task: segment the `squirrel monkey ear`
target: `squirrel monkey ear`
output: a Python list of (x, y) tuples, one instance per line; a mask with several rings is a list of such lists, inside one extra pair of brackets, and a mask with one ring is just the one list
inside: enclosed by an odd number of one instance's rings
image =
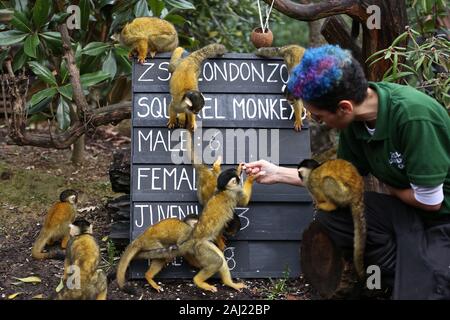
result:
[(72, 237), (76, 236), (80, 234), (80, 228), (77, 226), (73, 224), (69, 224), (70, 231), (69, 232), (70, 236)]
[(192, 101), (187, 97), (185, 97), (185, 99), (183, 101), (187, 106), (192, 107), (193, 105)]

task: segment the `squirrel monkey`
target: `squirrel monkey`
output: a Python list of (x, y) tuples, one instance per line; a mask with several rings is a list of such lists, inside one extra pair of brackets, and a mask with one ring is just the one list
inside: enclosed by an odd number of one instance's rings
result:
[[(187, 131), (188, 140), (187, 151), (191, 158), (191, 161), (196, 171), (196, 175), (197, 197), (200, 204), (204, 207), (217, 190), (217, 179), (221, 172), (221, 164), (222, 158), (220, 155), (213, 164), (211, 168), (202, 163), (201, 159), (199, 159), (195, 151), (194, 144), (191, 132)], [(234, 213), (233, 220), (229, 222), (224, 230), (218, 237), (216, 240), (216, 244), (222, 252), (226, 246), (224, 235), (228, 237), (234, 236), (241, 228), (240, 217)], [(246, 204), (240, 203), (246, 201), (246, 199), (242, 199), (238, 205), (245, 206)], [(247, 191), (250, 193), (249, 198), (251, 195), (251, 188)]]
[[(171, 218), (165, 219), (149, 227), (133, 241), (127, 246), (120, 259), (116, 273), (118, 285), (122, 290), (131, 292), (131, 288), (125, 288), (125, 274), (129, 264), (133, 258), (148, 259), (145, 252), (173, 245), (189, 236), (198, 220), (197, 215), (188, 215), (183, 221), (175, 218)], [(145, 278), (152, 287), (159, 292), (161, 288), (153, 279), (162, 269), (166, 263), (170, 262), (173, 258), (169, 257), (168, 258), (154, 259), (151, 262), (149, 268), (145, 274)], [(198, 264), (193, 257), (187, 255), (183, 256), (191, 266), (198, 267)]]
[[(118, 285), (123, 290), (130, 293), (134, 293), (134, 290), (125, 286), (125, 274), (129, 264), (134, 258), (143, 259), (148, 259), (146, 252), (167, 246), (174, 245), (178, 242), (188, 237), (199, 220), (198, 216), (194, 214), (189, 214), (182, 220), (171, 218), (165, 219), (152, 226), (148, 227), (146, 231), (132, 242), (126, 249), (122, 255), (116, 273)], [(145, 275), (146, 280), (153, 288), (159, 292), (162, 288), (152, 279), (161, 271), (164, 266), (172, 260), (171, 258), (165, 258), (161, 259), (153, 259), (150, 264), (149, 268)], [(187, 254), (183, 256), (189, 265), (198, 268), (199, 264), (192, 255)], [(216, 240), (217, 245), (225, 247), (222, 238), (219, 236)]]
[(149, 50), (152, 58), (159, 52), (172, 52), (178, 45), (178, 36), (175, 27), (169, 21), (154, 17), (140, 17), (134, 19), (132, 22), (125, 25), (121, 32), (120, 39), (122, 44), (131, 48), (129, 56), (131, 57), (136, 50), (138, 54), (138, 62), (143, 65)]
[(327, 161), (321, 164), (314, 160), (310, 159), (305, 159), (298, 166), (298, 173), (300, 178), (311, 194), (318, 209), (325, 211), (333, 211), (340, 207), (350, 207), (354, 225), (354, 247), (353, 258), (356, 271), (361, 279), (364, 275), (364, 253), (366, 237), (366, 222), (364, 212), (364, 204), (363, 200), (364, 192), (364, 183), (362, 178), (355, 167), (350, 162), (339, 159)]
[[(254, 53), (258, 56), (265, 57), (282, 57), (288, 69), (289, 73), (291, 73), (292, 69), (301, 62), (306, 48), (296, 45), (287, 45), (282, 47), (268, 47), (260, 48)], [(294, 110), (295, 120), (294, 124), (294, 128), (296, 131), (300, 131), (302, 126), (302, 118), (303, 112), (307, 112), (303, 105), (302, 101), (294, 98), (289, 93), (285, 88), (284, 93), (288, 101), (292, 106)]]
[(172, 74), (169, 85), (172, 99), (169, 106), (169, 115), (168, 128), (174, 128), (177, 122), (177, 114), (185, 114), (180, 117), (180, 127), (185, 127), (186, 123), (188, 129), (192, 131), (196, 128), (195, 117), (204, 106), (204, 98), (198, 87), (198, 78), (200, 74), (200, 67), (205, 59), (211, 58), (222, 55), (226, 52), (225, 46), (218, 44), (210, 44), (190, 54), (182, 59), (182, 55), (185, 50), (181, 47), (176, 48), (173, 52), (169, 66), (169, 70)]
[[(102, 269), (97, 269), (100, 259), (100, 252), (98, 244), (92, 234), (92, 225), (84, 219), (76, 219), (70, 226), (70, 239), (68, 244), (64, 266), (64, 277), (63, 275), (64, 288), (57, 294), (57, 300), (106, 300), (107, 294), (107, 279), (105, 274)], [(73, 276), (68, 275), (73, 272)], [(75, 277), (73, 281), (70, 277)]]
[(61, 252), (59, 251), (55, 251), (43, 252), (46, 245), (51, 245), (57, 241), (61, 241), (61, 248), (65, 250), (69, 237), (69, 225), (75, 220), (76, 212), (76, 204), (78, 200), (78, 192), (71, 189), (66, 189), (60, 195), (60, 201), (53, 205), (47, 213), (43, 226), (39, 234), (32, 247), (32, 256), (36, 259), (60, 258)]
[(240, 177), (242, 170), (242, 163), (237, 169), (233, 168), (224, 171), (219, 175), (217, 183), (217, 191), (214, 195), (206, 204), (200, 217), (199, 221), (195, 226), (191, 234), (185, 239), (177, 243), (177, 245), (154, 250), (148, 253), (147, 257), (151, 259), (172, 258), (177, 256), (192, 255), (199, 264), (200, 270), (194, 277), (194, 282), (199, 288), (217, 293), (217, 288), (205, 282), (218, 271), (224, 284), (238, 290), (245, 288), (245, 284), (233, 282), (229, 268), (223, 253), (212, 242), (223, 230), (228, 222), (232, 220), (235, 209), (240, 201), (246, 201), (245, 206), (250, 198), (249, 188), (251, 190), (253, 182), (253, 177), (248, 177), (245, 182), (243, 188), (240, 184)]

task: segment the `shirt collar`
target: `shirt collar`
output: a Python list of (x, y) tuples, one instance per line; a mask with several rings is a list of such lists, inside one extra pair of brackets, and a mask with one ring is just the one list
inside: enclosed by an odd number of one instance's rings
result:
[(375, 140), (384, 140), (388, 138), (389, 134), (388, 130), (389, 116), (389, 93), (378, 84), (374, 82), (369, 82), (369, 87), (376, 91), (378, 98), (378, 106), (377, 117), (375, 127), (375, 132), (373, 136), (369, 134), (365, 126), (364, 122), (358, 121), (354, 121), (352, 125), (355, 136), (358, 139), (370, 141)]

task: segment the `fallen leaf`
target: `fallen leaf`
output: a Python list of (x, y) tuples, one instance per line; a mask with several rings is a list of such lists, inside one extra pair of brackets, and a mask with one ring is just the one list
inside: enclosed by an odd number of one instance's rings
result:
[(62, 278), (61, 278), (60, 282), (55, 290), (58, 294), (61, 290), (62, 290), (64, 286)]
[(32, 299), (44, 299), (44, 298), (43, 294), (38, 294), (40, 295), (33, 296)]
[(13, 278), (25, 283), (40, 283), (41, 281), (42, 280), (38, 277), (34, 276), (29, 276), (31, 277), (21, 278), (13, 277)]
[(106, 242), (108, 240), (108, 236), (106, 236), (101, 239), (102, 242)]
[(90, 207), (81, 208), (77, 210), (77, 211), (81, 213), (86, 212), (94, 211), (98, 208), (95, 206), (88, 206)]
[(19, 295), (23, 293), (22, 292), (19, 292), (12, 294), (8, 296), (8, 299), (13, 299)]

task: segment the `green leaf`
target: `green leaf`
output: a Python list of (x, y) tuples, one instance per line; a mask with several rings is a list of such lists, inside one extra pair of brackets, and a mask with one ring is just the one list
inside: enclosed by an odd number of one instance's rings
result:
[(26, 107), (29, 115), (33, 115), (47, 110), (53, 98), (53, 96), (45, 98), (44, 99), (34, 105), (31, 105), (31, 102), (27, 103)]
[(18, 30), (27, 33), (31, 33), (32, 31), (32, 26), (31, 28), (30, 22), (26, 15), (22, 12), (16, 11), (14, 14), (12, 21), (11, 19), (11, 24)]
[(127, 75), (131, 75), (132, 70), (132, 66), (130, 60), (125, 56), (119, 55), (121, 56), (116, 55), (116, 60), (118, 65), (122, 68), (124, 73)]
[(392, 82), (410, 75), (415, 74), (412, 72), (406, 71), (408, 72), (402, 72), (395, 74), (393, 74), (387, 77), (383, 78), (383, 81), (390, 82)]
[(25, 53), (23, 48), (20, 48), (18, 52), (14, 55), (12, 66), (14, 72), (22, 68), (26, 62), (29, 58), (28, 57)]
[(20, 31), (15, 30), (12, 30), (8, 31), (0, 32), (0, 46), (5, 46), (10, 45), (21, 42), (22, 41), (28, 36), (28, 34)]
[(75, 61), (78, 68), (80, 68), (82, 56), (82, 48), (80, 43), (78, 43), (76, 48), (75, 51)]
[(58, 123), (58, 127), (62, 130), (67, 130), (68, 127), (69, 129), (71, 119), (70, 118), (70, 107), (68, 102), (62, 97), (60, 97), (57, 109), (56, 118)]
[(39, 29), (48, 22), (48, 20), (49, 10), (51, 5), (51, 1), (45, 0), (37, 0), (34, 6), (32, 11), (34, 24), (37, 29)]
[(121, 45), (115, 45), (115, 46), (114, 50), (116, 55), (119, 56), (123, 56), (128, 57), (128, 55), (129, 49)]
[(161, 15), (162, 10), (165, 8), (164, 2), (161, 0), (149, 0), (150, 7), (154, 17), (160, 17)]
[(30, 102), (29, 101), (28, 111), (30, 114), (34, 113), (39, 112), (49, 103), (57, 92), (57, 88), (48, 88), (38, 92), (32, 96)]
[(179, 15), (173, 14), (169, 14), (164, 17), (164, 19), (176, 25), (184, 25), (186, 21), (187, 20), (183, 17)]
[(98, 5), (97, 7), (101, 9), (106, 6), (109, 5), (115, 5), (113, 4), (117, 1), (115, 0), (100, 0)]
[(67, 84), (67, 85), (59, 87), (57, 89), (60, 94), (66, 98), (70, 100), (72, 100), (73, 94), (73, 89), (71, 84)]
[(117, 72), (117, 64), (114, 56), (112, 50), (111, 50), (108, 55), (107, 59), (104, 62), (102, 67), (102, 71), (103, 71), (106, 73), (110, 74), (110, 79), (113, 80)]
[(136, 17), (140, 17), (151, 16), (151, 12), (149, 11), (147, 1), (145, 0), (139, 0), (136, 4), (134, 8), (134, 14)]
[(384, 59), (386, 60), (390, 58), (392, 54), (392, 51), (388, 50), (385, 55)]
[(182, 9), (194, 9), (195, 11), (195, 7), (193, 4), (186, 0), (165, 0), (166, 3), (175, 8)]
[(52, 22), (54, 22), (58, 24), (64, 23), (68, 17), (72, 15), (71, 13), (63, 12), (59, 13), (54, 14), (50, 20)]
[(0, 55), (0, 66), (3, 65), (4, 60), (5, 60), (9, 53), (9, 49), (5, 49), (0, 51), (1, 52)]
[(94, 85), (99, 83), (109, 78), (110, 76), (109, 74), (104, 72), (105, 71), (100, 71), (92, 73), (84, 74), (80, 77), (80, 78), (83, 88), (87, 88)]
[[(40, 40), (44, 43), (47, 48), (50, 49), (55, 56), (61, 56), (62, 54), (63, 48), (62, 43), (61, 36), (59, 32), (45, 32), (43, 33), (39, 33)], [(37, 47), (41, 49), (42, 46)], [(49, 57), (45, 57), (46, 60)], [(45, 55), (48, 56), (48, 53)], [(40, 60), (38, 59), (38, 61), (42, 61)]]
[(37, 58), (36, 53), (37, 46), (40, 44), (39, 38), (37, 34), (33, 34), (33, 35), (27, 37), (24, 44), (24, 50), (26, 54), (30, 57)]
[(97, 56), (102, 54), (109, 48), (109, 44), (101, 42), (90, 42), (86, 47), (82, 49), (82, 54), (88, 55), (91, 56)]
[(66, 83), (66, 81), (69, 77), (69, 71), (68, 73), (67, 63), (65, 59), (63, 59), (61, 60), (60, 69), (60, 76), (61, 82), (62, 84)]
[(61, 34), (58, 32), (44, 32), (38, 34), (46, 40), (56, 45), (62, 46), (62, 41)]
[(392, 47), (397, 45), (398, 43), (402, 41), (407, 37), (408, 33), (406, 32), (405, 32), (401, 34), (392, 42)]
[(89, 0), (81, 0), (79, 4), (81, 13), (81, 30), (87, 31), (88, 29), (89, 18), (90, 12), (90, 4)]
[(36, 61), (31, 61), (28, 63), (34, 73), (42, 80), (48, 84), (55, 86), (57, 86), (57, 83), (55, 77), (48, 68), (42, 65)]
[(110, 30), (116, 30), (118, 27), (126, 22), (128, 22), (130, 18), (130, 13), (128, 12), (124, 12), (117, 15), (116, 15), (111, 24)]

